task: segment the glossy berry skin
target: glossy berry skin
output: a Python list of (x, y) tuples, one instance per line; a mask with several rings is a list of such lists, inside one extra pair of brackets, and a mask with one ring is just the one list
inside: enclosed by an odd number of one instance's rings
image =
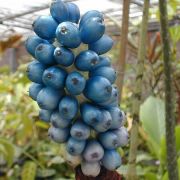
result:
[(63, 69), (59, 67), (53, 66), (49, 68), (48, 68), (44, 71), (43, 76), (42, 78), (45, 85), (48, 86), (53, 87), (51, 88), (59, 89), (64, 88), (66, 78), (67, 74), (67, 72)]
[(116, 149), (119, 145), (118, 136), (114, 133), (111, 131), (106, 131), (108, 132), (101, 133), (98, 138), (99, 138), (100, 143), (102, 144), (105, 149)]
[(65, 150), (65, 153), (63, 157), (68, 164), (73, 167), (75, 167), (79, 165), (80, 163), (81, 165), (82, 159), (81, 155), (75, 155), (77, 156), (72, 155)]
[(73, 119), (76, 115), (78, 111), (78, 102), (76, 98), (71, 96), (67, 96), (63, 97), (59, 104), (59, 110), (60, 116), (64, 119)]
[(41, 109), (39, 112), (39, 116), (40, 120), (41, 120), (48, 123), (50, 122), (50, 119), (52, 112), (51, 110), (47, 110)]
[(66, 21), (68, 21), (69, 17), (69, 15), (67, 7), (64, 2), (63, 2), (60, 0), (53, 0), (50, 7), (50, 12), (53, 18), (59, 23)]
[(113, 108), (109, 108), (108, 111), (110, 112), (112, 119), (111, 129), (115, 129), (120, 128), (123, 124), (125, 118), (124, 113), (118, 108), (120, 107), (111, 107)]
[(89, 78), (86, 83), (86, 86), (84, 92), (85, 97), (86, 97), (91, 100), (97, 103), (101, 103), (106, 101), (110, 99), (112, 90), (112, 88), (111, 84), (108, 79), (105, 78), (100, 76), (96, 76)]
[(94, 66), (93, 66), (92, 70), (95, 70), (96, 68), (105, 67), (110, 67), (111, 65), (111, 59), (109, 57), (105, 56), (99, 56), (99, 63)]
[(34, 21), (33, 25), (33, 29), (36, 34), (43, 39), (50, 40), (56, 37), (55, 36), (56, 29), (58, 25), (58, 23), (50, 16), (41, 16), (39, 17)]
[(82, 93), (85, 87), (86, 81), (86, 80), (79, 72), (75, 71), (70, 73), (69, 73), (66, 79), (66, 88), (68, 92), (72, 95), (78, 95)]
[(98, 105), (102, 106), (104, 108), (111, 109), (113, 107), (118, 107), (119, 96), (119, 92), (117, 88), (115, 87), (113, 87), (112, 90), (111, 96), (109, 100), (102, 103), (98, 103)]
[(90, 134), (90, 127), (84, 123), (79, 121), (78, 123), (78, 121), (74, 123), (71, 128), (70, 133), (73, 138), (77, 140), (85, 140), (89, 138)]
[(83, 153), (83, 157), (86, 161), (91, 162), (96, 162), (102, 159), (104, 154), (104, 150), (100, 143), (98, 141), (94, 140), (89, 140), (87, 143), (87, 144)]
[(42, 39), (35, 35), (33, 36), (28, 37), (25, 43), (26, 50), (27, 50), (29, 54), (31, 54), (34, 58), (35, 56), (35, 50), (38, 45), (42, 43), (48, 43), (46, 40)]
[(91, 18), (90, 18), (84, 22), (80, 28), (80, 33), (82, 42), (86, 44), (94, 43), (95, 42), (100, 39), (103, 35), (105, 31), (105, 26), (102, 19), (98, 17), (93, 17)]
[(77, 26), (71, 22), (64, 22), (60, 24), (59, 25), (57, 28), (56, 33), (56, 37), (59, 43), (64, 46), (70, 48), (77, 48), (81, 43), (80, 33)]
[(99, 108), (98, 108), (95, 106), (91, 104), (87, 103), (83, 103), (80, 108), (81, 116), (84, 122), (89, 125), (92, 126), (93, 126), (100, 122), (101, 120), (102, 122), (103, 116), (103, 115)]
[(91, 10), (87, 12), (82, 16), (80, 23), (79, 27), (80, 26), (81, 27), (84, 23), (85, 22), (89, 19), (94, 17), (98, 17), (102, 19), (103, 21), (104, 17), (103, 19), (103, 14), (100, 12), (96, 10)]
[(53, 45), (49, 44), (45, 43), (47, 44), (42, 43), (44, 44), (39, 44), (36, 49), (35, 52), (36, 59), (40, 62), (46, 65), (52, 65), (56, 63), (53, 56), (55, 48)]
[(67, 142), (66, 149), (68, 152), (69, 153), (72, 155), (80, 155), (83, 151), (85, 147), (86, 143), (86, 141), (84, 140), (80, 140), (82, 141), (77, 140), (72, 137), (70, 137)]
[(121, 162), (121, 158), (119, 154), (116, 150), (105, 150), (104, 156), (101, 162), (102, 162), (102, 165), (107, 169), (112, 171), (118, 168), (119, 166), (120, 168)]
[(118, 129), (113, 131), (118, 137), (119, 142), (119, 146), (121, 146), (122, 147), (127, 145), (128, 144), (129, 136), (129, 135), (126, 128), (124, 127), (122, 127)]
[(103, 54), (107, 52), (112, 48), (113, 44), (113, 40), (107, 35), (103, 35), (100, 39), (93, 43), (89, 44), (89, 50), (95, 51), (96, 53), (100, 55)]
[(78, 70), (84, 71), (88, 71), (92, 69), (93, 67), (94, 66), (99, 63), (99, 59), (98, 55), (94, 52), (89, 50), (87, 50), (80, 52), (79, 55), (78, 54), (75, 60), (75, 65)]
[(73, 64), (75, 56), (74, 58), (74, 56), (73, 52), (71, 50), (61, 46), (62, 47), (57, 47), (54, 52), (54, 58), (57, 63), (63, 66), (67, 67)]
[(76, 4), (69, 2), (70, 3), (66, 3), (66, 6), (69, 14), (68, 21), (72, 22), (77, 24), (79, 22), (80, 16), (80, 12), (79, 8)]
[(35, 60), (30, 63), (29, 64), (27, 68), (27, 75), (29, 79), (33, 82), (41, 84), (43, 83), (42, 78), (43, 72), (45, 71), (46, 67), (46, 66), (39, 62)]
[(105, 110), (101, 110), (103, 117), (103, 119), (95, 125), (93, 126), (96, 131), (99, 132), (104, 132), (108, 130), (111, 126), (112, 120), (112, 118), (109, 112)]
[(101, 168), (101, 167), (99, 162), (94, 162), (90, 163), (90, 162), (83, 161), (81, 164), (81, 169), (84, 175), (91, 177), (95, 177), (99, 175)]
[(62, 129), (51, 126), (48, 131), (48, 133), (51, 139), (57, 143), (63, 143), (67, 141), (69, 136), (69, 128), (66, 128)]
[(42, 84), (32, 83), (30, 87), (29, 88), (29, 95), (32, 99), (36, 101), (37, 96), (40, 91), (41, 91), (44, 86)]
[(114, 69), (115, 68), (109, 67), (98, 67), (100, 68), (95, 68), (97, 69), (93, 70), (89, 73), (89, 77), (98, 76), (102, 76), (108, 79), (111, 83), (112, 84), (115, 82), (116, 78), (116, 73)]
[(52, 110), (56, 109), (60, 100), (64, 94), (64, 91), (62, 90), (56, 90), (50, 87), (46, 87), (42, 89), (39, 93), (37, 97), (37, 102), (40, 108), (48, 110)]
[(54, 127), (59, 128), (64, 128), (68, 127), (71, 122), (71, 120), (64, 119), (60, 116), (59, 111), (54, 111), (51, 116), (50, 119), (50, 121)]

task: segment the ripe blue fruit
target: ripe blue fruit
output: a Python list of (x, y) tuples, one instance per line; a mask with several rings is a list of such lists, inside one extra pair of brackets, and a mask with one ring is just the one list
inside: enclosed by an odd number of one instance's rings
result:
[(80, 26), (81, 27), (84, 23), (85, 22), (89, 19), (93, 17), (98, 17), (102, 19), (103, 21), (104, 17), (103, 19), (103, 14), (100, 12), (96, 10), (91, 10), (87, 12), (82, 16), (80, 23), (79, 27)]
[(75, 65), (78, 70), (84, 71), (88, 71), (92, 69), (93, 67), (94, 66), (99, 63), (99, 59), (98, 55), (94, 52), (89, 50), (85, 50), (81, 52), (80, 51), (79, 56), (78, 54), (75, 60)]
[(99, 122), (93, 126), (96, 131), (99, 132), (104, 132), (108, 130), (111, 126), (112, 120), (112, 118), (109, 112), (105, 110), (101, 110), (103, 117), (103, 119)]
[(52, 112), (51, 110), (47, 110), (41, 109), (39, 112), (39, 119), (45, 122), (48, 122), (49, 124), (50, 120), (50, 119)]
[(59, 43), (64, 46), (70, 48), (77, 48), (81, 43), (80, 33), (78, 28), (77, 25), (76, 25), (71, 22), (64, 22), (60, 24), (59, 25), (57, 28), (56, 33), (56, 37)]
[(39, 17), (34, 21), (33, 26), (34, 32), (40, 37), (44, 39), (49, 40), (55, 38), (55, 35), (56, 29), (58, 25), (58, 23), (50, 16), (41, 16)]
[(62, 65), (63, 66), (67, 67), (73, 64), (74, 60), (74, 55), (72, 51), (71, 50), (61, 46), (62, 47), (57, 47), (54, 52), (54, 58), (58, 64)]
[(64, 128), (68, 127), (71, 122), (71, 120), (64, 119), (60, 116), (59, 111), (54, 111), (51, 116), (50, 119), (51, 122), (54, 127), (59, 128)]
[(66, 96), (62, 98), (59, 104), (59, 112), (61, 117), (65, 119), (73, 119), (76, 115), (78, 111), (78, 102), (76, 98), (71, 96)]
[(96, 162), (102, 159), (104, 154), (104, 150), (100, 143), (98, 141), (94, 140), (89, 140), (87, 143), (87, 144), (83, 153), (83, 158), (88, 162)]
[(109, 131), (99, 134), (99, 140), (101, 144), (102, 144), (105, 149), (114, 149), (118, 147), (119, 147), (119, 145), (118, 136), (114, 133), (112, 131)]
[(56, 109), (60, 100), (64, 94), (64, 91), (62, 90), (56, 90), (50, 87), (46, 87), (42, 89), (39, 93), (37, 97), (37, 102), (40, 108), (48, 110), (52, 110)]
[(35, 54), (36, 59), (40, 62), (46, 65), (51, 65), (55, 64), (55, 61), (53, 56), (55, 47), (52, 45), (47, 43), (45, 44), (46, 43), (42, 43), (40, 44), (36, 47)]
[(89, 44), (89, 50), (95, 51), (96, 53), (100, 55), (103, 54), (107, 52), (112, 48), (113, 44), (113, 40), (107, 35), (103, 35), (100, 39), (93, 43)]
[(68, 9), (67, 8), (65, 4), (65, 3), (60, 0), (53, 0), (50, 7), (50, 12), (53, 18), (59, 23), (66, 21), (68, 21), (69, 17)]
[(42, 78), (43, 73), (46, 68), (46, 66), (39, 62), (35, 60), (30, 63), (29, 64), (27, 68), (27, 75), (29, 79), (33, 82), (41, 84), (43, 83)]
[(105, 56), (99, 56), (99, 63), (94, 66), (93, 66), (92, 70), (96, 70), (94, 69), (101, 67), (105, 67), (103, 66), (107, 67), (111, 66), (111, 61), (109, 57)]
[(81, 169), (84, 175), (92, 177), (95, 177), (99, 175), (101, 168), (100, 163), (98, 162), (90, 162), (92, 163), (84, 161), (81, 163)]
[(43, 79), (44, 84), (53, 88), (58, 89), (64, 88), (66, 78), (67, 74), (67, 72), (63, 69), (59, 67), (53, 66), (49, 68), (48, 68), (44, 71), (42, 79)]
[(108, 79), (111, 83), (112, 84), (115, 82), (116, 78), (116, 73), (114, 69), (115, 68), (109, 67), (98, 67), (100, 68), (95, 68), (97, 69), (93, 70), (89, 73), (89, 77), (96, 76), (102, 76)]
[(32, 99), (36, 101), (37, 96), (40, 91), (41, 89), (42, 91), (43, 85), (42, 84), (32, 83), (30, 87), (29, 88), (29, 95)]
[(80, 140), (82, 141), (77, 140), (72, 137), (70, 137), (67, 142), (66, 148), (69, 154), (70, 153), (72, 155), (80, 155), (83, 151), (85, 147), (86, 143), (86, 141), (84, 140)]
[(100, 109), (93, 105), (88, 103), (84, 103), (82, 104), (81, 105), (80, 110), (83, 121), (87, 124), (93, 126), (97, 124), (98, 122), (102, 121), (103, 117), (102, 113), (101, 113)]
[(63, 143), (67, 141), (69, 136), (69, 128), (66, 128), (62, 129), (51, 126), (48, 131), (48, 133), (51, 139), (56, 142), (59, 143)]
[(122, 127), (118, 129), (113, 131), (118, 137), (119, 142), (119, 146), (123, 147), (124, 146), (128, 144), (129, 135), (126, 128), (124, 127)]
[(70, 132), (71, 136), (75, 139), (80, 140), (85, 140), (89, 138), (90, 134), (90, 127), (82, 122), (78, 121), (79, 122), (75, 122), (72, 126)]
[(81, 39), (83, 43), (88, 44), (93, 43), (100, 39), (103, 35), (105, 31), (105, 26), (103, 22), (102, 18), (96, 17), (92, 17), (87, 20), (81, 25), (80, 30)]
[(121, 158), (119, 154), (116, 150), (105, 150), (104, 156), (101, 162), (102, 162), (102, 165), (107, 169), (112, 171), (113, 170), (118, 169), (116, 168), (120, 167), (121, 163)]
[(97, 104), (105, 108), (109, 109), (113, 107), (117, 107), (118, 106), (119, 96), (119, 92), (117, 88), (115, 87), (113, 87), (112, 90), (111, 96), (109, 100), (102, 103), (99, 103)]
[(119, 108), (120, 107), (113, 107), (109, 109), (108, 109), (111, 115), (112, 119), (111, 129), (115, 129), (120, 128), (123, 124), (123, 120), (124, 122), (125, 117), (123, 113)]
[(27, 50), (29, 54), (31, 54), (34, 58), (35, 56), (35, 50), (38, 45), (42, 43), (48, 43), (46, 40), (42, 39), (35, 35), (33, 36), (28, 37), (25, 43), (26, 50)]
[(108, 79), (105, 78), (100, 76), (94, 76), (87, 80), (84, 92), (85, 97), (86, 97), (91, 100), (97, 103), (101, 103), (106, 101), (110, 99), (112, 90), (112, 88), (111, 84)]
[(74, 23), (78, 23), (80, 18), (80, 12), (79, 8), (76, 4), (72, 3), (66, 3), (66, 6), (69, 14), (68, 21), (70, 21)]
[(79, 72), (75, 71), (70, 73), (69, 73), (66, 79), (66, 88), (68, 92), (72, 95), (78, 95), (82, 93), (85, 87), (86, 81), (86, 80)]

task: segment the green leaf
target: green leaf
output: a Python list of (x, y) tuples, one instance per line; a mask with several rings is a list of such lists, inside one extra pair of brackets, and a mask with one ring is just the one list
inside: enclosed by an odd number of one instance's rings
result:
[(29, 161), (25, 162), (25, 163), (22, 170), (21, 176), (22, 180), (35, 180), (36, 175), (36, 171), (37, 167), (36, 163), (35, 163), (32, 161)]
[(177, 125), (175, 129), (176, 143), (176, 147), (178, 153), (180, 150), (180, 125)]
[(140, 110), (140, 119), (142, 123), (142, 126), (145, 132), (146, 132), (150, 142), (151, 143), (154, 150), (154, 152), (158, 157), (159, 155), (159, 148), (161, 144), (161, 139), (164, 137), (165, 133), (165, 106), (163, 101), (157, 98), (151, 96), (146, 99), (146, 101), (141, 105)]
[(145, 174), (145, 179), (148, 180), (157, 180), (157, 175), (155, 173), (147, 172), (149, 173)]
[(53, 176), (57, 173), (56, 172), (54, 169), (38, 169), (37, 172), (37, 177), (41, 178), (45, 178)]

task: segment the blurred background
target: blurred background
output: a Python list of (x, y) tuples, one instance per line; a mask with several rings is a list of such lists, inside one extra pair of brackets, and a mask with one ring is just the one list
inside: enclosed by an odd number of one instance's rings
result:
[[(22, 179), (26, 180), (41, 179), (51, 179), (55, 180), (74, 179), (73, 169), (64, 162), (63, 155), (63, 147), (50, 141), (47, 135), (48, 125), (38, 120), (38, 107), (28, 96), (28, 89), (30, 82), (25, 75), (27, 65), (32, 59), (25, 50), (24, 43), (28, 36), (33, 34), (32, 27), (33, 22), (39, 15), (49, 15), (49, 10), (50, 0), (33, 0), (29, 1), (21, 0), (0, 0), (0, 180), (11, 180)], [(143, 98), (143, 102), (140, 113), (141, 126), (139, 128), (140, 135), (137, 162), (137, 172), (140, 179), (154, 180), (158, 179), (167, 180), (166, 162), (164, 106), (164, 94), (163, 71), (162, 50), (159, 19), (158, 0), (151, 0), (149, 13), (149, 17), (147, 37), (147, 48), (145, 64), (145, 68), (142, 91)], [(131, 116), (132, 100), (132, 94), (135, 84), (135, 67), (137, 63), (137, 57), (139, 37), (139, 31), (142, 18), (143, 0), (131, 0), (130, 2), (128, 39), (126, 55), (126, 67), (122, 93), (121, 94), (121, 108), (127, 113), (127, 124), (129, 131), (131, 128), (132, 120)], [(120, 52), (122, 34), (123, 6), (123, 0), (75, 0), (74, 3), (78, 5), (81, 11), (81, 15), (87, 11), (95, 9), (104, 13), (106, 27), (106, 33), (110, 35), (114, 40), (115, 44), (113, 48), (107, 55), (112, 58), (113, 65), (116, 69), (116, 64), (123, 61)], [(168, 0), (168, 16), (169, 20), (172, 55), (174, 91), (176, 95), (176, 99), (174, 101), (176, 105), (176, 137), (180, 139), (180, 34), (180, 0)], [(127, 165), (129, 147), (122, 149), (118, 149), (123, 157), (123, 164), (117, 171), (124, 177), (127, 172)], [(180, 141), (177, 141), (178, 161), (180, 170)], [(71, 3), (71, 0), (66, 1)]]

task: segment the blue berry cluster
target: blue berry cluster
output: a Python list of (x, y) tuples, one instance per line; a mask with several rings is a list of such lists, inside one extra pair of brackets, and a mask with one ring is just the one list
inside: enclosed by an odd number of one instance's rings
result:
[[(104, 34), (105, 30), (103, 15), (101, 12), (94, 10), (86, 12), (80, 20), (80, 11), (77, 5), (73, 3), (65, 3), (60, 0), (55, 0), (51, 3), (49, 16), (41, 16), (36, 19), (33, 24), (33, 29), (36, 35), (32, 36), (28, 38), (25, 45), (28, 52), (32, 55), (34, 59), (27, 67), (27, 76), (33, 82), (29, 89), (29, 96), (36, 101), (40, 108), (39, 116), (41, 120), (45, 121), (51, 125), (48, 131), (50, 138), (56, 142), (65, 144), (66, 153), (65, 160), (73, 166), (81, 165), (82, 172), (86, 175), (95, 177), (100, 173), (101, 165), (110, 170), (114, 170), (121, 165), (121, 158), (116, 149), (126, 145), (128, 141), (128, 134), (126, 128), (124, 127), (125, 115), (120, 109), (118, 103), (118, 90), (114, 84), (116, 77), (116, 72), (111, 66), (110, 58), (102, 55), (110, 50), (113, 45), (113, 41), (109, 36)], [(73, 49), (78, 48), (82, 43), (87, 44), (89, 49), (81, 51), (76, 57)]]

